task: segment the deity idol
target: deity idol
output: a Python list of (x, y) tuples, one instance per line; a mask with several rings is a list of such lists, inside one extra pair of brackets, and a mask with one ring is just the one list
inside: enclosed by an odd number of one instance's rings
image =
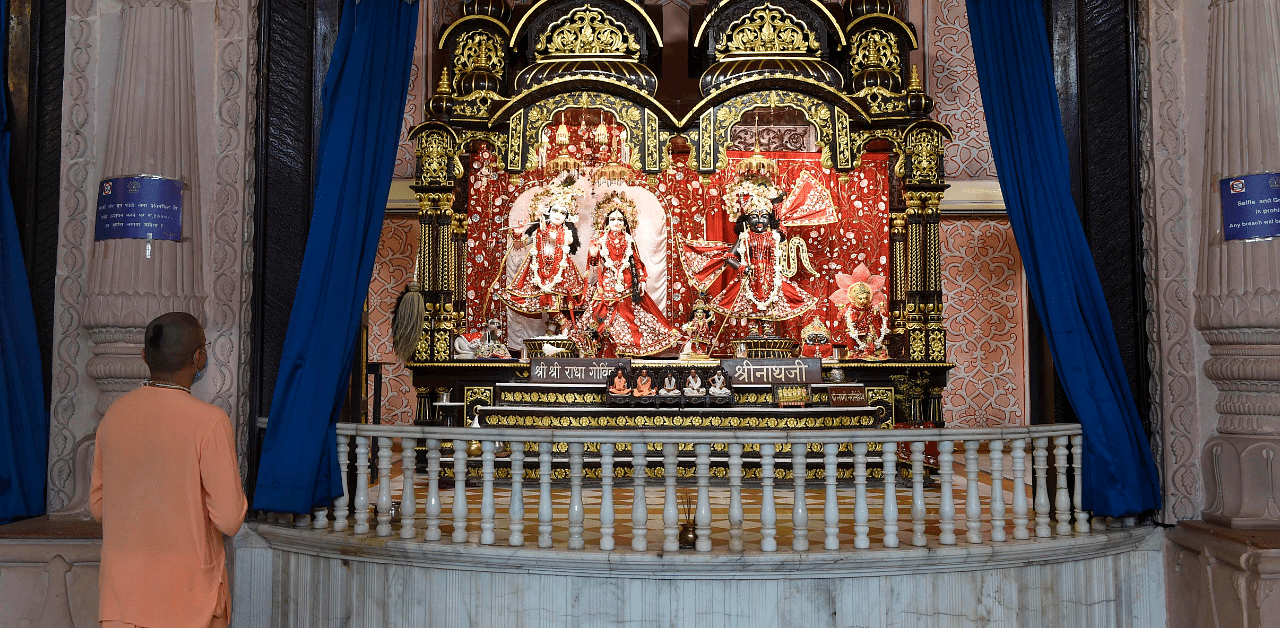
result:
[[(811, 273), (803, 241), (795, 237), (788, 243), (782, 229), (786, 226), (826, 224), (836, 219), (829, 194), (806, 181), (803, 198), (791, 193), (779, 212), (774, 205), (781, 200), (782, 192), (766, 177), (749, 172), (725, 191), (725, 210), (735, 222), (736, 242), (730, 246), (725, 243), (689, 241), (684, 244), (683, 259), (691, 281), (697, 289), (705, 292), (723, 276), (723, 286), (711, 308), (729, 317), (757, 321), (785, 321), (804, 315), (815, 307), (817, 298), (803, 290), (792, 278), (798, 270), (793, 264), (798, 248), (800, 260)], [(816, 213), (814, 206), (822, 206)]]
[(879, 275), (872, 275), (864, 264), (859, 264), (852, 275), (836, 274), (838, 290), (830, 296), (844, 318), (851, 343), (848, 359), (885, 360), (889, 357), (883, 340), (887, 332), (886, 299), (884, 292), (885, 278)]
[(580, 242), (575, 224), (578, 218), (576, 197), (582, 194), (574, 185), (572, 179), (555, 182), (532, 198), (531, 222), (520, 239), (520, 246), (531, 244), (529, 252), (517, 271), (512, 282), (500, 294), (502, 301), (510, 308), (527, 316), (548, 318), (561, 330), (568, 330), (572, 310), (581, 307), (585, 286), (584, 278), (571, 256), (577, 252)]
[(709, 306), (700, 298), (695, 302), (690, 320), (680, 327), (687, 337), (686, 341), (680, 353), (680, 359), (703, 359), (709, 356), (714, 337)]
[(802, 343), (801, 352), (801, 357), (820, 358), (825, 361), (834, 359), (834, 350), (830, 338), (830, 332), (819, 318), (815, 318), (802, 329), (801, 336)]
[(579, 322), (579, 327), (598, 332), (601, 357), (632, 356), (647, 356), (662, 352), (676, 345), (683, 336), (666, 318), (644, 288), (647, 274), (631, 231), (637, 216), (636, 204), (619, 191), (612, 191), (596, 207), (596, 237), (588, 251), (588, 275), (596, 278), (587, 296), (587, 311)]

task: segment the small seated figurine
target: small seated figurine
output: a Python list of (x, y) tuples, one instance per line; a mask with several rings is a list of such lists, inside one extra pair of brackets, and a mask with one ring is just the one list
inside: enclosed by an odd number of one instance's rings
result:
[(665, 376), (663, 386), (658, 392), (658, 395), (663, 396), (679, 396), (681, 392), (678, 386), (677, 379), (674, 373), (670, 371), (668, 371)]
[(655, 394), (652, 380), (648, 373), (647, 369), (642, 369), (636, 380), (636, 385), (631, 394), (637, 397), (651, 396)]
[(487, 322), (486, 331), (482, 332), (474, 346), (475, 357), (481, 359), (511, 359), (511, 355), (504, 342), (500, 341), (500, 321), (496, 318), (490, 318)]
[(622, 368), (617, 368), (611, 384), (608, 389), (608, 393), (612, 395), (629, 395), (632, 391), (627, 381), (626, 377)]
[(830, 340), (830, 333), (828, 329), (819, 318), (815, 318), (803, 328), (801, 335), (803, 342), (801, 350), (801, 357), (820, 358), (824, 361), (834, 361), (834, 350)]
[(731, 389), (727, 385), (727, 380), (723, 368), (718, 368), (711, 377), (709, 381), (710, 385), (708, 392), (713, 396), (729, 396), (733, 394)]
[(687, 396), (704, 396), (707, 392), (696, 369), (690, 369), (685, 381), (685, 385), (682, 393)]

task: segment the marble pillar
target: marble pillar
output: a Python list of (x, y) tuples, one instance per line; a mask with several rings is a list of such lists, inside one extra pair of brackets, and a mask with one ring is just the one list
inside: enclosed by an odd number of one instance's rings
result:
[(1216, 433), (1206, 442), (1201, 457), (1206, 489), (1204, 518), (1214, 523), (1241, 528), (1280, 528), (1280, 401), (1280, 240), (1224, 241), (1218, 183), (1221, 178), (1280, 170), (1280, 52), (1274, 43), (1280, 39), (1280, 0), (1215, 0), (1210, 3), (1204, 199), (1196, 300), (1196, 324), (1211, 348), (1203, 373), (1218, 388)]
[(89, 300), (83, 324), (90, 337), (92, 355), (85, 368), (102, 391), (95, 410), (99, 416), (120, 396), (149, 376), (141, 355), (145, 327), (155, 316), (172, 311), (186, 311), (204, 321), (204, 289), (202, 279), (201, 222), (195, 115), (195, 91), (190, 3), (184, 0), (127, 0), (123, 5), (118, 63), (105, 135), (101, 179), (146, 174), (184, 181), (181, 241), (156, 240), (148, 257), (146, 240), (128, 239), (94, 241), (88, 263)]

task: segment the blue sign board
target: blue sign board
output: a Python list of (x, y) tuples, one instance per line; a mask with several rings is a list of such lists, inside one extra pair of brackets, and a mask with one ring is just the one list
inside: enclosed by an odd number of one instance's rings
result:
[(1220, 184), (1224, 236), (1225, 240), (1250, 240), (1280, 236), (1280, 173), (1264, 173), (1221, 179)]
[(182, 193), (183, 183), (179, 180), (148, 176), (130, 176), (103, 180), (99, 190), (95, 231), (95, 241), (114, 239), (147, 239), (180, 241), (182, 237)]

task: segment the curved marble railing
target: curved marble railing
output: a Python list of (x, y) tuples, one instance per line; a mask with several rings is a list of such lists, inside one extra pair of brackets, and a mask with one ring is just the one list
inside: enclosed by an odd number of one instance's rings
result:
[[(809, 552), (811, 533), (818, 550), (854, 549), (990, 544), (1088, 534), (1091, 526), (1081, 503), (1081, 434), (1079, 425), (1052, 425), (1021, 428), (821, 431), (569, 430), (421, 427), (338, 424), (337, 459), (345, 467), (354, 459), (354, 481), (343, 480), (344, 495), (294, 525), (359, 537), (392, 537), (436, 543), (521, 546), (534, 542), (540, 548), (669, 552), (681, 548), (681, 516), (693, 528), (692, 549), (771, 552), (788, 539), (792, 551)], [(712, 450), (727, 482), (711, 477)], [(418, 455), (425, 446), (425, 481), (417, 475)], [(936, 472), (926, 474), (926, 451), (931, 461), (936, 447)], [(878, 445), (899, 455), (868, 456)], [(590, 495), (584, 498), (585, 469), (590, 468)], [(467, 454), (469, 444), (480, 452), (478, 465)], [(370, 484), (371, 463), (381, 481)], [(615, 454), (631, 458), (616, 466)], [(744, 475), (744, 458), (753, 472)], [(498, 458), (509, 449), (509, 461)]]

